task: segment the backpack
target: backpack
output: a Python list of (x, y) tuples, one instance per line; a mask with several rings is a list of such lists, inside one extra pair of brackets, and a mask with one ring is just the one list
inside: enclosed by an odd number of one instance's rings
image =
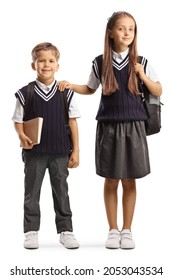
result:
[[(148, 88), (142, 83), (144, 82), (139, 79), (139, 85), (140, 89), (142, 96), (141, 94), (143, 104), (148, 116), (148, 118), (145, 122), (146, 135), (148, 136), (151, 135), (158, 133), (161, 129), (161, 105), (163, 105), (160, 100), (160, 97), (156, 96), (155, 96), (149, 92)], [(140, 56), (138, 62), (144, 66), (144, 70), (146, 74), (146, 69), (147, 61), (144, 57)]]

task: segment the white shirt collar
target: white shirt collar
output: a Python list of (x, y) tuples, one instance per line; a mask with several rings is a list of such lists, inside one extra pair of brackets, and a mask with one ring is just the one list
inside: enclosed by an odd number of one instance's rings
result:
[(117, 59), (122, 61), (127, 55), (129, 52), (129, 48), (123, 52), (119, 53), (117, 53), (113, 51), (113, 57), (116, 61)]
[(50, 91), (55, 82), (55, 78), (53, 81), (49, 86), (48, 84), (48, 86), (42, 83), (37, 79), (36, 78), (36, 82), (39, 87), (44, 91), (46, 92)]

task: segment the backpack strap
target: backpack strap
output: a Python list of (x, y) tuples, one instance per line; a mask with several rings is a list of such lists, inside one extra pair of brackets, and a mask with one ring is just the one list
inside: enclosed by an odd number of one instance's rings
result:
[[(140, 83), (139, 81), (140, 90), (141, 89), (146, 100), (148, 100), (149, 103), (152, 104), (160, 105), (160, 97), (154, 95), (150, 93), (148, 89), (143, 82), (143, 80), (142, 82), (139, 78)], [(138, 59), (139, 59), (139, 63), (140, 63), (144, 66), (144, 70), (146, 74), (146, 68), (148, 60), (144, 57), (143, 56), (139, 56)]]
[[(147, 88), (141, 79), (138, 77), (139, 82), (139, 86), (141, 94), (142, 100), (149, 99), (149, 93)], [(138, 56), (138, 63), (139, 63), (144, 66), (144, 72), (146, 73), (147, 60), (146, 58), (142, 56)]]
[(138, 56), (138, 63), (142, 64), (144, 67), (144, 71), (146, 74), (146, 68), (148, 60), (144, 57), (142, 56)]
[(69, 122), (69, 116), (68, 112), (69, 108), (67, 100), (67, 92), (66, 90), (62, 92), (60, 92), (60, 96), (62, 108), (64, 113), (65, 118), (65, 122), (66, 126), (70, 124), (68, 124)]
[(29, 113), (32, 101), (34, 94), (35, 81), (31, 81), (33, 82), (28, 83), (27, 88), (27, 93), (25, 103), (24, 111), (25, 117), (28, 117), (29, 115)]
[(71, 132), (69, 124), (69, 107), (70, 101), (72, 97), (71, 95), (70, 100), (67, 101), (67, 95), (69, 90), (68, 89), (64, 90), (66, 91), (60, 92), (60, 97), (62, 108), (64, 114), (65, 120), (66, 131), (69, 138), (70, 148), (70, 153), (72, 152), (73, 148), (71, 137)]

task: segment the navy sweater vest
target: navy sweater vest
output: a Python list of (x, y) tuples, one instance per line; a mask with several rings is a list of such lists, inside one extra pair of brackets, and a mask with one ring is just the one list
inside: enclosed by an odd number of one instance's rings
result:
[[(30, 111), (27, 119), (31, 119), (37, 117), (43, 117), (43, 126), (42, 131), (41, 140), (40, 144), (36, 145), (32, 148), (31, 152), (49, 154), (69, 154), (70, 150), (70, 143), (65, 124), (65, 116), (61, 105), (60, 94), (62, 94), (57, 87), (57, 82), (55, 82), (48, 94), (45, 94), (39, 86), (35, 83), (34, 91), (34, 95), (31, 102)], [(15, 95), (19, 100), (22, 106), (25, 108), (25, 104), (27, 92), (27, 85), (18, 91)], [(66, 90), (68, 98), (69, 103), (71, 99), (74, 92), (70, 90)], [(26, 121), (25, 115), (22, 121)]]
[[(135, 94), (131, 94), (128, 89), (127, 84), (128, 86), (128, 54), (125, 59), (121, 63), (117, 63), (113, 58), (113, 69), (120, 89), (113, 93), (109, 97), (102, 94), (98, 111), (96, 117), (97, 121), (119, 121), (142, 120), (146, 120), (147, 116), (146, 112), (142, 103), (141, 97)], [(102, 55), (96, 57), (93, 63), (93, 70), (97, 78), (101, 81), (102, 61)]]

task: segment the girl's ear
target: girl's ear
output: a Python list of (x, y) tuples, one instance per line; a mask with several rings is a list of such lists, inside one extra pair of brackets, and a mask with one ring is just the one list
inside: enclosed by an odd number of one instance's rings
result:
[(33, 63), (32, 61), (31, 66), (34, 71), (36, 70), (35, 65), (34, 61)]
[(112, 36), (112, 32), (109, 28), (108, 30), (108, 34), (111, 39), (114, 38)]

